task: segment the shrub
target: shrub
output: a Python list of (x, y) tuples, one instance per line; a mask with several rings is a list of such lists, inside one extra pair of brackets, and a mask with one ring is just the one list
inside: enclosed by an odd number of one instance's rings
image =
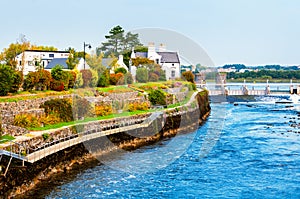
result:
[(89, 116), (92, 110), (92, 108), (89, 101), (86, 99), (79, 96), (75, 96), (73, 99), (73, 114), (74, 118), (78, 119), (87, 116)]
[(124, 77), (124, 81), (126, 81), (123, 83), (128, 84), (132, 84), (133, 82), (133, 77), (131, 73), (126, 73)]
[(25, 79), (23, 85), (23, 89), (26, 90), (33, 90), (38, 82), (39, 82), (39, 79), (36, 72), (29, 72), (25, 77)]
[(115, 74), (120, 73), (124, 74), (124, 76), (127, 72), (128, 71), (124, 68), (118, 68), (114, 70), (114, 72)]
[(166, 105), (166, 97), (163, 91), (159, 90), (151, 90), (149, 94), (148, 95), (149, 100), (152, 104), (153, 105)]
[(66, 122), (72, 121), (73, 119), (72, 110), (72, 106), (70, 102), (68, 100), (64, 99), (53, 99), (46, 101), (44, 104), (39, 107), (45, 109), (46, 116), (53, 114), (57, 114), (61, 121)]
[(194, 78), (195, 78), (193, 73), (190, 71), (186, 71), (182, 73), (183, 78), (187, 81), (192, 82), (190, 83), (194, 83)]
[(106, 105), (102, 103), (100, 104), (95, 105), (95, 114), (98, 116), (104, 116), (112, 114), (112, 107), (110, 105)]
[(98, 82), (98, 86), (101, 87), (105, 87), (109, 85), (109, 81), (110, 77), (109, 70), (105, 70), (100, 76)]
[(56, 124), (62, 122), (62, 121), (59, 116), (59, 115), (55, 113), (51, 113), (49, 114), (44, 116), (40, 118), (40, 123), (46, 125), (44, 126), (48, 125), (51, 125)]
[(4, 65), (0, 65), (0, 96), (4, 96), (8, 94), (8, 93), (11, 89), (14, 82), (14, 70), (9, 66)]
[(63, 91), (65, 89), (64, 82), (58, 80), (52, 79), (51, 82), (50, 86), (51, 90), (58, 91)]
[(109, 81), (111, 85), (119, 85), (123, 82), (120, 82), (120, 79), (124, 76), (123, 73), (118, 73), (116, 74), (110, 74), (110, 78)]
[(10, 90), (10, 92), (14, 93), (18, 91), (23, 81), (23, 75), (21, 71), (14, 71), (14, 72), (12, 80), (12, 84)]
[(80, 71), (82, 75), (83, 81), (83, 87), (87, 87), (91, 85), (90, 84), (92, 79), (92, 72), (88, 69), (84, 69), (86, 70), (82, 70)]
[(40, 125), (40, 123), (37, 117), (33, 115), (29, 114), (19, 114), (15, 116), (13, 123), (13, 125), (18, 126), (24, 128), (32, 128), (39, 127)]
[(81, 88), (83, 86), (83, 82), (82, 73), (79, 72), (76, 76), (76, 78), (74, 87), (77, 88)]
[(36, 76), (38, 80), (37, 81), (39, 82), (37, 82), (39, 86), (41, 89), (42, 90), (46, 90), (50, 88), (51, 81), (52, 77), (50, 72), (45, 70), (39, 70), (35, 73), (37, 73)]
[(92, 87), (96, 87), (98, 82), (98, 75), (97, 71), (93, 70), (90, 70), (92, 75), (90, 85)]
[(145, 83), (148, 82), (148, 70), (145, 68), (138, 68), (136, 72), (136, 80), (141, 83)]
[(69, 90), (70, 88), (74, 88), (75, 87), (76, 77), (77, 75), (75, 71), (68, 71), (69, 75), (69, 81), (68, 86)]
[(42, 136), (45, 142), (50, 136), (48, 133), (43, 133)]
[(63, 82), (64, 86), (64, 90), (67, 90), (68, 89), (69, 79), (73, 77), (68, 73), (70, 72), (64, 71), (63, 70), (61, 65), (57, 65), (53, 68), (52, 68), (51, 72), (52, 78), (58, 81), (59, 81)]
[(159, 79), (159, 75), (155, 74), (157, 73), (151, 72), (149, 74), (149, 81), (152, 82), (157, 82)]
[(142, 103), (138, 102), (133, 102), (135, 103), (130, 103), (128, 109), (131, 113), (132, 112), (138, 110), (148, 110), (150, 105), (149, 104), (148, 102), (140, 102)]

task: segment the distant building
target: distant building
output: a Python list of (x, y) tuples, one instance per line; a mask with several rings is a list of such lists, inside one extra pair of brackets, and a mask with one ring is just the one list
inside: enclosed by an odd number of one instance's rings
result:
[(52, 51), (32, 50), (27, 50), (22, 53), (16, 56), (17, 64), (17, 69), (24, 72), (23, 73), (24, 75), (29, 74), (27, 73), (36, 71), (37, 66), (39, 65), (44, 68), (48, 67), (47, 66), (53, 59), (58, 58), (68, 58), (70, 52), (66, 51)]
[(148, 43), (148, 52), (134, 52), (134, 50), (132, 50), (131, 57), (133, 59), (137, 57), (142, 57), (147, 58), (154, 61), (155, 63), (160, 65), (165, 72), (166, 74), (166, 80), (178, 78), (180, 77), (180, 60), (177, 52), (174, 52), (166, 51), (166, 47), (164, 44), (160, 44), (160, 45), (157, 51), (153, 42)]
[(102, 58), (102, 65), (107, 68), (110, 68), (110, 74), (113, 74), (116, 69), (119, 68), (123, 68), (127, 71), (128, 71), (128, 67), (126, 65), (123, 61), (123, 55), (119, 55), (119, 56), (118, 60), (117, 60), (113, 58)]

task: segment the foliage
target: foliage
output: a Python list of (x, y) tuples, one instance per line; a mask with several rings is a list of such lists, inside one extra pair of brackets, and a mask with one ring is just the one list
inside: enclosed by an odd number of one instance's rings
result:
[(148, 98), (152, 105), (166, 105), (166, 97), (165, 93), (161, 90), (151, 90), (149, 94), (148, 93)]
[(138, 110), (148, 110), (150, 106), (149, 102), (133, 102), (135, 103), (130, 103), (129, 106), (128, 110), (131, 112)]
[(186, 71), (182, 73), (183, 78), (187, 81), (188, 81), (192, 83), (194, 83), (194, 78), (195, 78), (194, 74), (190, 71)]
[(50, 114), (43, 116), (40, 118), (40, 122), (45, 126), (47, 125), (51, 125), (56, 124), (62, 122), (62, 121), (57, 113), (50, 113)]
[(133, 82), (133, 77), (131, 73), (126, 73), (124, 76), (124, 84), (132, 84)]
[(124, 68), (118, 68), (114, 70), (114, 72), (115, 74), (120, 73), (124, 74), (124, 76), (127, 72), (128, 71)]
[(90, 85), (92, 87), (96, 87), (98, 83), (98, 75), (97, 71), (93, 70), (90, 70), (92, 75)]
[(95, 114), (98, 116), (104, 116), (112, 114), (112, 107), (110, 105), (106, 105), (103, 103), (95, 105)]
[(9, 66), (4, 65), (0, 65), (0, 96), (4, 96), (8, 94), (8, 92), (12, 90), (13, 84), (15, 80), (15, 71)]
[[(16, 69), (17, 63), (16, 56), (22, 53), (26, 50), (30, 48), (30, 42), (28, 42), (24, 37), (20, 39), (22, 41), (19, 41), (21, 42), (11, 43), (8, 48), (4, 48), (3, 52), (0, 55), (0, 61), (3, 61), (8, 65), (15, 69)], [(23, 65), (23, 62), (22, 63)]]
[(111, 85), (120, 85), (123, 83), (119, 81), (121, 80), (120, 79), (125, 76), (122, 74), (124, 73), (118, 73), (116, 74), (110, 74), (110, 79), (109, 80)]
[(83, 87), (87, 87), (90, 86), (92, 78), (92, 72), (88, 69), (84, 69), (86, 70), (81, 70), (80, 73), (82, 74), (83, 82)]
[(144, 66), (150, 64), (154, 64), (154, 61), (147, 58), (141, 57), (137, 57), (133, 59), (132, 60), (132, 65), (137, 67), (140, 66)]
[(150, 72), (149, 75), (149, 81), (152, 82), (157, 82), (159, 80), (159, 76), (155, 73), (154, 72)]
[(45, 140), (46, 140), (51, 136), (47, 133), (43, 133), (42, 136), (45, 142)]
[(40, 125), (39, 121), (37, 117), (31, 114), (19, 114), (15, 116), (13, 123), (13, 125), (18, 126), (24, 128), (32, 128), (39, 127)]
[(86, 99), (79, 96), (75, 96), (74, 98), (73, 96), (73, 115), (75, 119), (80, 119), (90, 115), (91, 111), (92, 111), (92, 107), (89, 101)]
[(21, 71), (14, 71), (12, 84), (10, 91), (10, 92), (15, 93), (18, 91), (21, 86), (21, 85), (23, 81), (23, 75)]
[(101, 87), (105, 87), (109, 86), (110, 76), (109, 71), (108, 69), (104, 71), (100, 76), (98, 82), (98, 86)]
[(243, 73), (241, 73), (231, 72), (227, 74), (227, 78), (229, 79), (234, 78), (234, 79), (241, 78), (247, 79), (245, 78), (259, 79), (271, 77), (273, 79), (300, 79), (300, 73), (299, 71), (287, 70), (278, 70), (280, 71), (272, 70), (260, 70), (256, 72), (254, 71), (246, 71)]
[(50, 115), (51, 114), (55, 114), (62, 120), (60, 121), (68, 122), (73, 120), (72, 110), (72, 106), (69, 100), (65, 99), (53, 99), (46, 101), (42, 106), (41, 104), (40, 108), (44, 108), (46, 116)]
[(112, 54), (116, 56), (120, 54), (122, 52), (127, 49), (127, 50), (130, 49), (135, 46), (141, 45), (138, 38), (138, 34), (134, 34), (130, 32), (129, 32), (124, 35), (124, 31), (125, 32), (121, 26), (118, 25), (114, 27), (109, 31), (109, 35), (104, 36), (108, 40), (105, 42), (103, 42), (101, 47), (97, 49), (97, 54), (99, 55), (101, 51), (105, 53), (106, 56)]
[(63, 70), (63, 66), (59, 65), (56, 65), (55, 67), (51, 69), (51, 75), (53, 79), (63, 82), (64, 86), (64, 90), (67, 90), (69, 87), (69, 79), (72, 78), (73, 78), (69, 72)]
[(148, 82), (148, 77), (149, 79), (148, 74), (148, 70), (145, 68), (138, 68), (136, 72), (136, 80), (141, 83), (145, 83)]
[(83, 80), (82, 73), (78, 71), (76, 71), (76, 78), (74, 86), (76, 88), (81, 88), (83, 85)]
[(68, 88), (71, 89), (69, 88), (74, 88), (75, 86), (76, 81), (76, 77), (77, 75), (75, 71), (67, 71), (69, 74), (69, 79)]
[(58, 91), (63, 91), (65, 89), (64, 82), (63, 82), (59, 80), (52, 79), (50, 85), (51, 90)]
[(69, 69), (73, 70), (77, 65), (79, 62), (79, 58), (78, 54), (75, 50), (74, 48), (70, 48), (69, 51), (70, 54), (69, 55), (67, 61), (66, 59), (66, 63), (68, 67), (68, 69)]

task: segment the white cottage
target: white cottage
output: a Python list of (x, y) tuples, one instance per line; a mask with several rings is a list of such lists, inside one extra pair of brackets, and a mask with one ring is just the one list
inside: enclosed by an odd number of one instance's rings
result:
[(164, 44), (160, 44), (158, 51), (156, 50), (155, 45), (152, 41), (148, 45), (148, 52), (137, 52), (135, 53), (133, 49), (132, 51), (131, 58), (142, 57), (144, 57), (154, 61), (155, 63), (160, 65), (165, 72), (166, 74), (166, 78), (167, 80), (171, 79), (180, 78), (181, 74), (180, 73), (180, 60), (177, 52), (166, 51), (166, 47)]
[(23, 68), (23, 74), (25, 75), (29, 73), (30, 72), (36, 71), (36, 68), (38, 64), (42, 64), (41, 65), (44, 69), (53, 59), (58, 58), (68, 58), (69, 54), (69, 52), (67, 51), (51, 51), (33, 50), (27, 50), (22, 53), (16, 56), (17, 64), (17, 69), (21, 71)]

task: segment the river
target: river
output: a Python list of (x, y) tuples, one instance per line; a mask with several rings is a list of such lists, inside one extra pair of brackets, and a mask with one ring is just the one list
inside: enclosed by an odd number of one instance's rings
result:
[[(164, 140), (156, 144), (139, 149), (134, 152), (112, 158), (109, 164), (99, 164), (76, 173), (69, 178), (57, 179), (60, 183), (50, 190), (45, 191), (43, 197), (50, 198), (300, 198), (300, 130), (299, 126), (300, 120), (300, 104), (277, 104), (273, 102), (282, 98), (272, 97), (258, 97), (255, 102), (211, 103), (212, 111), (210, 117), (197, 131), (188, 134), (178, 135), (172, 139)], [(173, 157), (164, 163), (157, 154), (158, 150), (165, 157)], [(185, 140), (183, 145), (179, 140)]]

